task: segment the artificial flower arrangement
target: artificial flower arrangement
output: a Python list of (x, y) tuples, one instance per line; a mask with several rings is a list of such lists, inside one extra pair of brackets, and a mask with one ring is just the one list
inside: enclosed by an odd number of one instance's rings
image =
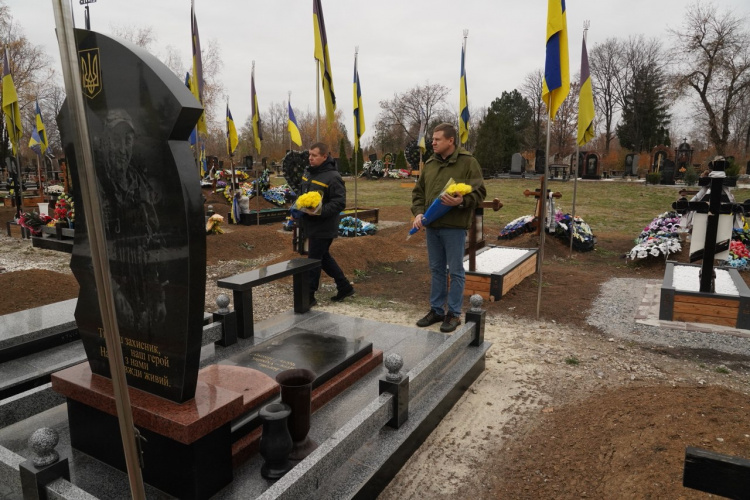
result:
[(664, 256), (665, 259), (672, 253), (679, 253), (682, 249), (679, 237), (680, 225), (680, 217), (675, 211), (669, 211), (661, 214), (653, 219), (651, 223), (647, 225), (635, 241), (636, 244), (626, 256), (632, 260), (646, 258), (651, 256), (655, 257)]
[(216, 184), (216, 192), (223, 192), (227, 186), (227, 184), (225, 181), (221, 180), (218, 180)]
[(64, 187), (61, 185), (49, 185), (44, 190), (45, 194), (56, 196), (59, 196), (64, 194)]
[[(450, 211), (453, 207), (442, 203), (440, 198), (445, 194), (452, 196), (460, 195), (465, 196), (472, 192), (473, 188), (465, 183), (456, 183), (451, 177), (441, 192), (428, 208), (423, 215), (422, 222), (423, 227), (429, 225), (442, 217)], [(407, 239), (418, 231), (416, 228), (412, 227), (409, 232)]]
[(294, 194), (288, 184), (283, 185), (270, 188), (263, 192), (263, 197), (268, 201), (276, 205), (281, 206), (285, 205), (289, 201), (290, 201), (294, 198)]
[(524, 233), (534, 231), (533, 222), (536, 218), (532, 215), (525, 215), (515, 219), (507, 224), (500, 232), (498, 236), (498, 240), (512, 239)]
[(18, 221), (21, 226), (27, 229), (34, 235), (39, 235), (41, 232), (41, 228), (52, 221), (54, 226), (54, 219), (47, 215), (41, 215), (36, 212), (23, 212)]
[(320, 215), (322, 211), (322, 195), (317, 191), (310, 191), (310, 192), (300, 195), (295, 202), (291, 209), (294, 210), (312, 215)]
[(366, 222), (351, 216), (346, 216), (341, 219), (339, 226), (338, 233), (340, 236), (347, 237), (373, 235), (377, 230), (376, 225), (369, 222)]
[(210, 216), (206, 224), (206, 234), (222, 234), (225, 232), (221, 227), (222, 222), (223, 224), (224, 217), (218, 214), (213, 214), (215, 215)]
[(70, 195), (65, 194), (59, 197), (55, 205), (54, 214), (54, 218), (60, 221), (66, 221), (69, 225), (73, 223), (75, 219), (75, 213), (74, 202)]
[(571, 215), (567, 213), (563, 214), (561, 210), (558, 209), (555, 216), (557, 224), (555, 231), (555, 236), (569, 242), (572, 234), (573, 248), (580, 251), (590, 251), (594, 249), (596, 239), (590, 227), (581, 217), (577, 216), (573, 219)]

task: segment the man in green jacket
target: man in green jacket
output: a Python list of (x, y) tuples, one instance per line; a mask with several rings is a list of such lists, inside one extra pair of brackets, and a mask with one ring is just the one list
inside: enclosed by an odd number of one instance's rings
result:
[[(457, 145), (457, 134), (454, 125), (444, 123), (434, 127), (432, 143), (434, 154), (425, 164), (419, 179), (412, 193), (412, 212), (415, 217), (413, 227), (421, 230), (423, 215), (438, 196), (442, 204), (452, 207), (444, 216), (425, 226), (431, 281), (430, 312), (416, 323), (423, 328), (442, 321), (440, 330), (447, 333), (455, 330), (460, 323), (465, 277), (463, 261), (466, 237), (475, 209), (487, 196), (479, 163), (470, 153)], [(449, 179), (470, 185), (473, 189), (466, 196), (441, 194)], [(450, 287), (446, 285), (450, 274)]]

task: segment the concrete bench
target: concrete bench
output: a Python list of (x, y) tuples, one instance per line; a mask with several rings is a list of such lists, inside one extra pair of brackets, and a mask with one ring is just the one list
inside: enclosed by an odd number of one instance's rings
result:
[(220, 288), (232, 289), (234, 306), (237, 316), (237, 330), (239, 338), (249, 338), (254, 336), (252, 293), (252, 288), (267, 283), (289, 276), (293, 276), (293, 287), (294, 313), (304, 313), (310, 310), (310, 286), (309, 271), (321, 266), (320, 260), (307, 258), (298, 258), (263, 267), (216, 281)]

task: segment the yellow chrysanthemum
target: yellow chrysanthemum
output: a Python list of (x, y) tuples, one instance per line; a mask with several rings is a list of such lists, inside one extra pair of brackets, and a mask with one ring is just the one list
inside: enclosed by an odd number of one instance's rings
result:
[(320, 193), (316, 191), (313, 191), (300, 195), (297, 200), (297, 208), (315, 208), (321, 203), (322, 197)]
[(446, 193), (452, 196), (459, 194), (462, 196), (469, 194), (472, 190), (471, 186), (463, 183), (455, 183), (447, 188)]

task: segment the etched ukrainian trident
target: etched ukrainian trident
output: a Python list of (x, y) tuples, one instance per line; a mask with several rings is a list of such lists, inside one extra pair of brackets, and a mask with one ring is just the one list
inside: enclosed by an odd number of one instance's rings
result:
[(97, 96), (102, 89), (102, 84), (99, 48), (93, 48), (79, 51), (81, 76), (84, 93), (88, 98), (93, 98)]

